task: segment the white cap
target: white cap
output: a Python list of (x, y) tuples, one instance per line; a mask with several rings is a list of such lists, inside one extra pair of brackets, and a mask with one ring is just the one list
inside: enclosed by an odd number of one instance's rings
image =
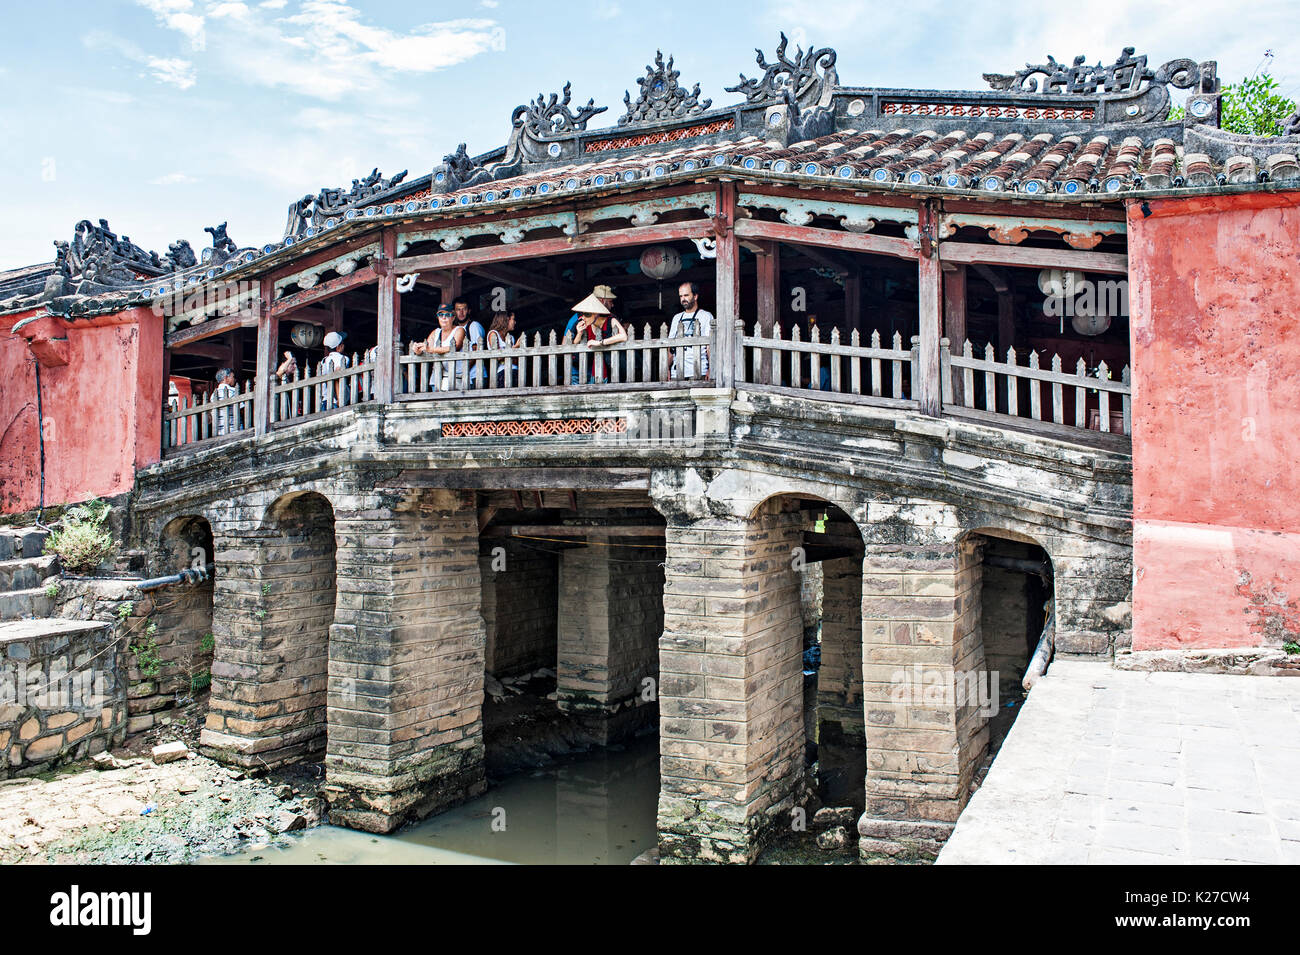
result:
[(325, 335), (323, 343), (326, 348), (332, 349), (342, 344), (343, 336), (339, 332), (331, 331)]

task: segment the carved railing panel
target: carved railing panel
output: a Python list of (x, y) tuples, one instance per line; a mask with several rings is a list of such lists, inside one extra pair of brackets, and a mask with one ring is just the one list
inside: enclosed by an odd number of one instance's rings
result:
[(180, 402), (173, 408), (166, 408), (163, 417), (163, 451), (168, 452), (205, 446), (253, 433), (254, 424), (253, 409), (253, 385), (251, 381), (246, 383), (237, 395), (219, 399), (195, 395)]

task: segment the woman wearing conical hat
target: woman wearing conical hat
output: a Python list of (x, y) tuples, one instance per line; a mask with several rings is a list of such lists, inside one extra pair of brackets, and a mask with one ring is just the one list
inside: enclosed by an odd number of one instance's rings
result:
[[(602, 349), (627, 341), (626, 330), (597, 296), (593, 293), (573, 307), (573, 311), (578, 314), (579, 320), (574, 329), (573, 340), (575, 344), (586, 343), (588, 349)], [(593, 368), (587, 383), (607, 383), (608, 377), (608, 359), (603, 356), (593, 356)], [(571, 374), (571, 383), (579, 384), (579, 373), (576, 368)]]

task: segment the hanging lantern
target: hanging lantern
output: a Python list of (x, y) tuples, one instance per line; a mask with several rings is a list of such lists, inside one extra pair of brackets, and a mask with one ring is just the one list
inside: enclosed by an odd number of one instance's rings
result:
[(681, 271), (682, 263), (680, 254), (673, 247), (662, 245), (647, 247), (640, 256), (640, 268), (643, 274), (660, 281), (676, 276)]
[(1060, 299), (1072, 298), (1082, 290), (1085, 278), (1082, 272), (1073, 270), (1051, 269), (1041, 269), (1038, 276), (1038, 286), (1042, 294)]
[(1076, 304), (1071, 322), (1072, 328), (1079, 334), (1090, 336), (1095, 336), (1103, 334), (1109, 329), (1112, 320), (1110, 315), (1106, 313), (1104, 309), (1097, 308), (1095, 304), (1084, 300), (1089, 297), (1087, 295)]
[(321, 343), (323, 336), (323, 330), (321, 326), (308, 323), (298, 323), (293, 326), (290, 332), (290, 339), (295, 346), (305, 349), (317, 347)]

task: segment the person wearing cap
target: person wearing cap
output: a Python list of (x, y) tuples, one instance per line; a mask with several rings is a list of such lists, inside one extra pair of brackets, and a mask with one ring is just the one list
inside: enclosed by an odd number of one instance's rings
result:
[[(472, 318), (468, 300), (460, 296), (452, 302), (456, 326), (464, 330), (464, 351), (477, 351), (485, 348), (486, 333), (483, 324)], [(469, 388), (478, 387), (480, 375), (480, 362), (473, 362), (471, 367)], [(457, 374), (461, 374), (459, 368)]]
[[(318, 367), (318, 375), (327, 375), (348, 367), (349, 363), (342, 350), (346, 332), (331, 331), (325, 335), (323, 343), (328, 352)], [(325, 410), (348, 404), (347, 383), (341, 380), (322, 382), (319, 386), (319, 410)]]
[[(601, 349), (627, 341), (626, 330), (599, 298), (594, 293), (573, 307), (578, 319), (573, 332), (574, 344), (586, 343), (588, 349)], [(615, 358), (592, 357), (592, 370), (587, 379), (588, 383), (603, 383), (608, 381), (608, 363)], [(575, 368), (571, 373), (570, 384), (580, 384), (579, 369)]]
[[(210, 401), (215, 402), (237, 397), (239, 393), (234, 373), (231, 368), (222, 368), (217, 371), (216, 379), (217, 385), (211, 395)], [(216, 435), (221, 436), (238, 430), (238, 426), (235, 405), (231, 405), (215, 410), (214, 423)]]
[[(455, 312), (450, 306), (444, 305), (438, 308), (437, 313), (438, 326), (424, 342), (415, 342), (412, 347), (412, 355), (441, 355), (462, 350), (466, 332), (465, 327), (455, 324)], [(430, 390), (451, 390), (453, 386), (451, 371), (451, 362), (439, 363), (438, 372), (430, 380)], [(464, 361), (457, 361), (455, 365), (455, 373), (458, 378), (464, 375)]]
[[(611, 286), (607, 285), (596, 285), (593, 290), (592, 295), (607, 309), (609, 314), (613, 316), (613, 308), (616, 295)], [(564, 334), (572, 338), (575, 328), (578, 323), (580, 316), (575, 312), (568, 321)]]

